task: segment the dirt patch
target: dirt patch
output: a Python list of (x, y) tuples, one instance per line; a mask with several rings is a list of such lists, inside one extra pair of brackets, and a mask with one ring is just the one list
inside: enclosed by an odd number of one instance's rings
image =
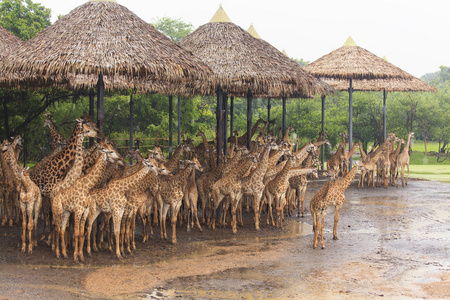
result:
[[(431, 181), (411, 181), (406, 188), (372, 189), (358, 190), (353, 184), (346, 192), (346, 202), (342, 208), (338, 228), (339, 241), (332, 240), (331, 232), (334, 209), (330, 207), (325, 225), (326, 250), (312, 249), (311, 218), (309, 214), (302, 218), (293, 217), (287, 218), (282, 229), (267, 225), (263, 214), (261, 230), (255, 232), (251, 212), (244, 214), (244, 227), (239, 227), (237, 235), (233, 235), (229, 226), (213, 230), (203, 227), (203, 233), (196, 229), (188, 233), (184, 226), (177, 229), (178, 244), (174, 245), (160, 239), (156, 228), (154, 238), (145, 244), (137, 243), (137, 249), (120, 261), (106, 249), (94, 254), (79, 265), (71, 259), (56, 259), (48, 246), (41, 241), (31, 255), (20, 252), (20, 229), (18, 225), (0, 228), (0, 298), (23, 299), (93, 298), (212, 299), (259, 298), (377, 298), (381, 296), (392, 298), (446, 298), (450, 296), (450, 263), (448, 259), (450, 232), (450, 196), (448, 192), (450, 185)], [(309, 207), (309, 201), (324, 182), (310, 182), (304, 207)], [(137, 240), (141, 238), (138, 229)]]

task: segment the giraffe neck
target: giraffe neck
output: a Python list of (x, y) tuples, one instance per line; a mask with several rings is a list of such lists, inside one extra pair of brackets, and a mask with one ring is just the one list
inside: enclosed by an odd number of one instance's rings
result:
[(283, 137), (283, 141), (287, 142), (288, 140), (290, 130), (289, 126), (286, 130), (286, 131)]
[(289, 159), (285, 165), (281, 172), (276, 175), (275, 180), (277, 184), (277, 186), (283, 183), (287, 182), (289, 173), (290, 168), (291, 170), (292, 159)]
[(64, 137), (57, 128), (53, 121), (51, 119), (47, 119), (50, 121), (47, 123), (49, 128), (50, 137), (53, 142), (65, 142), (66, 140)]
[(104, 173), (106, 169), (107, 159), (107, 157), (105, 153), (101, 153), (96, 160), (94, 165), (93, 166), (88, 172), (86, 175), (80, 178), (81, 186), (86, 189), (90, 190), (95, 187), (102, 178), (102, 176)]
[(205, 134), (202, 132), (201, 133), (202, 142), (203, 144), (205, 149), (208, 149), (209, 147), (209, 145), (206, 138)]
[(187, 183), (187, 179), (191, 173), (196, 173), (192, 171), (194, 169), (193, 165), (189, 164), (189, 165), (185, 167), (182, 171), (172, 178), (173, 182), (177, 185), (180, 183), (182, 184), (186, 184)]
[(316, 169), (310, 168), (306, 168), (300, 167), (302, 168), (292, 168), (289, 170), (289, 174), (288, 176), (289, 178), (297, 176), (305, 175), (309, 173), (314, 171)]
[(345, 177), (335, 183), (337, 183), (337, 188), (338, 188), (343, 191), (345, 191), (350, 185), (353, 181), (357, 173), (358, 169), (357, 165), (356, 167), (355, 165), (351, 170)]
[(169, 172), (170, 172), (174, 171), (178, 164), (181, 154), (182, 146), (178, 146), (172, 156), (164, 165)]
[(13, 175), (16, 180), (21, 181), (19, 173), (19, 165), (15, 155), (15, 145), (11, 144), (6, 151), (2, 153), (3, 159), (1, 160), (5, 163), (3, 168), (3, 165), (2, 167), (4, 171), (9, 166), (9, 167), (12, 172)]
[(255, 170), (253, 174), (258, 178), (259, 178), (262, 180), (267, 171), (269, 163), (269, 155), (271, 148), (268, 144), (264, 150), (263, 155), (260, 162)]
[(410, 135), (409, 133), (408, 138), (405, 148), (404, 148), (402, 153), (407, 153), (409, 152), (409, 148), (411, 139), (411, 133)]
[(402, 144), (400, 141), (396, 149), (395, 150), (394, 154), (397, 156), (399, 155), (401, 148), (401, 144)]
[(75, 180), (81, 176), (83, 167), (83, 148), (82, 143), (83, 145), (84, 136), (81, 134), (79, 134), (77, 139), (76, 146), (76, 151), (75, 158), (74, 162), (72, 166), (69, 170), (66, 176), (63, 181), (59, 182), (57, 191), (54, 187), (53, 193), (58, 192), (58, 190), (64, 189), (70, 187), (68, 186), (72, 185)]
[(354, 144), (350, 150), (347, 154), (348, 157), (351, 157), (353, 154), (357, 146), (357, 144)]
[(119, 193), (123, 193), (127, 191), (127, 190), (134, 189), (138, 186), (140, 182), (147, 174), (150, 170), (147, 166), (142, 166), (141, 168), (132, 174), (123, 178), (120, 178), (115, 180), (110, 184), (117, 187)]

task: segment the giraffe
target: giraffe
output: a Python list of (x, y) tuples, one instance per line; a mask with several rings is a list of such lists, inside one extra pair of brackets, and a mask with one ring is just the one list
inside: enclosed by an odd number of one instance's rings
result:
[(375, 187), (374, 176), (374, 171), (376, 167), (376, 163), (381, 155), (383, 151), (376, 151), (376, 152), (373, 157), (367, 156), (365, 160), (360, 161), (361, 169), (361, 174), (360, 179), (358, 185), (358, 189), (360, 186), (364, 189), (364, 183), (366, 175), (367, 175), (367, 185), (368, 187), (372, 184), (373, 187)]
[(348, 152), (344, 150), (344, 156), (341, 173), (343, 178), (348, 172), (349, 166), (349, 161), (353, 154), (357, 147), (358, 148), (359, 148), (359, 144), (358, 143), (354, 143), (352, 147)]
[(157, 130), (155, 133), (155, 144), (153, 148), (153, 152), (154, 151), (159, 154), (159, 158), (164, 164), (166, 161), (163, 154), (161, 149), (159, 145), (158, 139), (158, 135), (159, 133)]
[(25, 169), (19, 166), (15, 152), (15, 143), (11, 143), (3, 147), (1, 151), (5, 152), (5, 158), (7, 163), (10, 167), (12, 174), (20, 184), (18, 187), (19, 191), (19, 204), (22, 215), (22, 237), (21, 235), (22, 245), (21, 249), (23, 253), (27, 249), (26, 244), (26, 232), (28, 229), (28, 253), (32, 253), (33, 246), (37, 246), (36, 233), (38, 219), (42, 201), (41, 195), (38, 187), (32, 182), (27, 173), (24, 174)]
[(327, 162), (327, 172), (331, 174), (335, 174), (335, 176), (338, 176), (340, 170), (343, 170), (343, 159), (345, 156), (345, 147), (346, 143), (344, 139), (339, 145), (335, 153), (329, 157), (328, 161)]
[[(135, 242), (135, 234), (134, 236), (136, 215), (139, 209), (144, 229), (145, 230), (147, 223), (144, 211), (144, 205), (146, 204), (147, 196), (145, 191), (152, 185), (155, 184), (158, 174), (169, 175), (163, 164), (157, 168), (158, 173), (149, 172), (145, 178), (139, 182), (139, 185), (135, 189), (127, 191), (125, 195), (127, 199), (127, 203), (122, 221), (121, 239), (124, 239), (127, 246), (128, 253), (131, 253), (130, 242), (134, 251), (136, 249)], [(153, 165), (157, 166), (157, 160), (153, 157), (149, 157)], [(143, 241), (146, 241), (147, 235), (143, 232)], [(125, 243), (121, 242), (122, 246)]]
[[(17, 199), (17, 191), (15, 179), (12, 173), (12, 169), (8, 165), (6, 154), (7, 154), (6, 150), (11, 144), (5, 139), (2, 144), (2, 151), (0, 154), (0, 160), (2, 172), (2, 186), (1, 184), (3, 200), (2, 205), (2, 221), (1, 225), (5, 226), (8, 222), (10, 227), (13, 226), (13, 213), (14, 199)], [(6, 152), (3, 152), (4, 148)]]
[(219, 178), (220, 174), (227, 174), (231, 170), (236, 167), (244, 153), (249, 152), (243, 148), (238, 148), (238, 150), (234, 156), (225, 163), (221, 163), (209, 172), (204, 173), (198, 178), (197, 183), (198, 190), (200, 198), (202, 205), (202, 223), (210, 224), (211, 204), (212, 186)]
[(389, 159), (390, 161), (390, 184), (393, 186), (395, 186), (395, 176), (397, 169), (397, 159), (400, 153), (401, 147), (401, 145), (406, 143), (403, 138), (401, 138), (394, 152), (390, 153)]
[(316, 248), (317, 246), (319, 234), (322, 237), (321, 241), (322, 249), (326, 248), (325, 247), (323, 239), (324, 222), (327, 211), (328, 205), (326, 201), (326, 196), (332, 183), (336, 178), (334, 174), (330, 174), (326, 173), (328, 178), (327, 182), (323, 185), (321, 189), (315, 194), (311, 200), (310, 205), (310, 210), (313, 221), (313, 232), (314, 230), (313, 247)]
[[(185, 206), (188, 210), (187, 217), (187, 230), (188, 232), (193, 228), (195, 223), (201, 232), (203, 232), (198, 218), (197, 208), (198, 200), (199, 195), (197, 185), (195, 178), (196, 178), (196, 172), (192, 171), (188, 181), (186, 187), (183, 197), (183, 202)], [(195, 156), (193, 159), (200, 167), (200, 163)], [(200, 168), (199, 172), (203, 172), (203, 168)]]
[[(229, 197), (231, 204), (232, 226), (232, 232), (235, 234), (237, 231), (236, 213), (237, 207), (241, 198), (242, 194), (241, 187), (241, 178), (247, 173), (256, 161), (256, 159), (250, 154), (241, 165), (237, 168), (224, 175), (212, 185), (213, 207), (213, 215), (210, 226), (213, 229), (215, 229), (216, 211), (222, 201), (225, 197)], [(224, 215), (226, 212), (224, 209)]]
[(160, 187), (157, 199), (160, 205), (160, 216), (161, 238), (167, 239), (166, 226), (166, 218), (169, 207), (171, 210), (172, 239), (172, 244), (177, 244), (176, 231), (176, 226), (179, 209), (182, 203), (183, 195), (187, 183), (187, 179), (193, 170), (200, 170), (200, 166), (194, 161), (186, 161), (187, 165), (183, 170), (173, 177), (167, 176), (162, 177), (160, 181)]
[(291, 150), (292, 148), (292, 144), (289, 139), (289, 135), (290, 131), (292, 131), (296, 132), (295, 128), (290, 124), (286, 129), (285, 133), (282, 139), (287, 148), (287, 149)]
[[(414, 133), (412, 132), (411, 131), (408, 135), (408, 139), (406, 144), (403, 150), (399, 155), (397, 159), (397, 172), (399, 172), (400, 170), (401, 175), (402, 187), (403, 187), (408, 184), (409, 174), (410, 173), (409, 166), (410, 159), (409, 152), (411, 141), (414, 137)], [(404, 170), (406, 165), (408, 173), (406, 179), (405, 181), (404, 175), (405, 171)], [(397, 175), (396, 185), (398, 188), (399, 184), (399, 179)]]
[(57, 128), (51, 118), (50, 114), (45, 114), (43, 115), (46, 116), (45, 122), (44, 120), (43, 128), (47, 127), (49, 128), (50, 138), (50, 146), (52, 150), (53, 150), (59, 147), (59, 145), (63, 145), (63, 147), (67, 145), (67, 141)]
[[(255, 124), (251, 127), (250, 136), (253, 137), (259, 125), (264, 123), (267, 122), (260, 118), (260, 119), (257, 120)], [(237, 137), (237, 144), (241, 146), (246, 145), (247, 141), (247, 136), (249, 133), (248, 131), (241, 136)], [(234, 142), (233, 140), (230, 142)]]
[(120, 226), (125, 207), (127, 200), (125, 196), (125, 192), (136, 188), (139, 184), (139, 182), (145, 178), (148, 172), (157, 172), (156, 167), (147, 160), (142, 160), (143, 166), (138, 171), (128, 176), (112, 180), (104, 188), (89, 191), (86, 202), (90, 203), (88, 216), (87, 217), (87, 238), (89, 238), (88, 243), (88, 254), (90, 254), (89, 241), (93, 222), (101, 212), (105, 213), (108, 219), (112, 217), (113, 218), (116, 252), (117, 257), (121, 260), (120, 242), (119, 238), (120, 232)]
[(260, 215), (259, 217), (260, 209), (259, 211), (261, 198), (264, 190), (264, 185), (263, 180), (268, 168), (269, 162), (269, 154), (272, 149), (278, 150), (278, 147), (275, 142), (271, 142), (267, 144), (263, 152), (262, 157), (256, 169), (255, 169), (246, 177), (242, 178), (241, 182), (242, 196), (251, 196), (253, 200), (252, 202), (253, 206), (255, 227), (258, 231), (260, 228), (259, 223)]
[(282, 227), (282, 222), (284, 206), (286, 202), (286, 197), (285, 197), (289, 183), (289, 178), (295, 176), (315, 172), (317, 172), (317, 169), (313, 169), (297, 168), (294, 172), (289, 172), (295, 163), (295, 156), (289, 156), (288, 160), (285, 166), (281, 172), (277, 174), (274, 178), (267, 183), (264, 190), (264, 196), (269, 208), (269, 212), (267, 216), (267, 222), (269, 225), (269, 219), (271, 217), (272, 225), (275, 226), (272, 213), (272, 203), (274, 203), (276, 208), (277, 218), (276, 227)]
[(163, 164), (169, 173), (173, 173), (176, 169), (178, 166), (181, 155), (184, 150), (186, 151), (190, 151), (191, 150), (188, 146), (184, 144), (180, 144), (176, 149), (171, 158)]
[(113, 151), (101, 148), (99, 150), (100, 154), (97, 158), (92, 168), (83, 176), (81, 176), (74, 181), (72, 185), (60, 190), (53, 195), (52, 210), (55, 226), (55, 254), (58, 259), (60, 257), (59, 246), (59, 238), (61, 238), (62, 254), (64, 258), (67, 258), (65, 239), (65, 231), (68, 219), (71, 213), (74, 213), (75, 218), (74, 235), (74, 261), (83, 260), (82, 245), (81, 240), (84, 236), (84, 226), (88, 208), (87, 195), (98, 183), (106, 167), (107, 159), (115, 159), (115, 155)]
[(37, 170), (34, 169), (30, 170), (30, 177), (39, 187), (44, 197), (49, 197), (53, 186), (64, 178), (68, 170), (75, 160), (76, 148), (78, 139), (84, 136), (79, 136), (79, 132), (85, 132), (84, 137), (87, 137), (94, 136), (97, 128), (92, 126), (91, 122), (81, 119), (77, 119), (77, 123), (75, 127), (66, 147), (50, 159), (47, 163)]

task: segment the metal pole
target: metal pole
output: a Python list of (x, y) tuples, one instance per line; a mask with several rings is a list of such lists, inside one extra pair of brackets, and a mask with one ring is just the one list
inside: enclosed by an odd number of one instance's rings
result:
[(171, 95), (169, 95), (169, 159), (172, 155), (172, 143), (173, 125), (173, 96)]
[(222, 112), (223, 104), (223, 92), (221, 87), (219, 83), (217, 90), (217, 103), (216, 107), (217, 129), (217, 134), (216, 138), (217, 146), (216, 144), (217, 150), (217, 164), (219, 164), (221, 160), (221, 154), (223, 147), (222, 142), (223, 144), (223, 116)]
[(252, 119), (252, 93), (249, 87), (247, 95), (247, 147), (250, 152), (251, 150), (251, 141), (252, 135), (251, 137)]
[[(95, 120), (95, 109), (94, 107), (95, 101), (94, 99), (95, 95), (93, 87), (91, 86), (89, 94), (89, 116), (93, 119), (91, 120)], [(94, 144), (94, 138), (89, 138), (89, 147), (93, 146)]]
[(268, 98), (267, 110), (268, 116), (268, 120), (267, 120), (269, 123), (268, 124), (266, 133), (269, 134), (270, 130), (270, 119), (271, 105), (271, 98)]
[[(322, 121), (321, 128), (322, 132), (324, 132), (325, 114), (325, 95), (323, 95), (321, 96), (322, 104)], [(321, 165), (322, 163), (321, 169), (324, 170), (324, 156), (325, 144), (322, 144), (321, 149)]]
[(282, 136), (283, 138), (286, 132), (286, 98), (287, 97), (283, 96), (282, 101)]
[(130, 102), (129, 106), (130, 112), (130, 120), (129, 137), (129, 150), (131, 151), (133, 147), (133, 98), (131, 93), (130, 98)]
[(177, 118), (178, 126), (178, 135), (177, 146), (181, 145), (180, 144), (181, 138), (181, 97), (182, 96), (178, 95), (178, 120)]
[(223, 148), (224, 156), (227, 157), (227, 153), (228, 137), (228, 97), (226, 93), (224, 93), (223, 96), (223, 101), (224, 117), (224, 121), (223, 126), (224, 124), (223, 133), (223, 139), (224, 143)]
[(104, 85), (103, 76), (101, 72), (100, 72), (98, 77), (97, 88), (97, 124), (99, 131), (99, 136), (102, 137), (103, 135), (104, 112)]
[(387, 135), (386, 129), (387, 129), (386, 117), (387, 115), (386, 98), (387, 94), (385, 88), (383, 91), (383, 137), (385, 142)]
[[(352, 98), (353, 89), (352, 84), (352, 78), (350, 78), (349, 97), (349, 151), (351, 150), (352, 146), (353, 129), (352, 122), (353, 103)], [(352, 159), (350, 156), (349, 161), (349, 168), (351, 171), (352, 165)]]

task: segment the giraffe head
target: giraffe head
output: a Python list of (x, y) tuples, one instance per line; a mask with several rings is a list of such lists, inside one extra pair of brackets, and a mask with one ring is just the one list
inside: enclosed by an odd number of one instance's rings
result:
[(158, 169), (156, 165), (152, 163), (151, 159), (144, 159), (142, 162), (145, 167), (150, 171), (148, 172), (153, 172), (154, 174), (158, 174)]
[(52, 122), (50, 114), (46, 113), (48, 114), (45, 114), (46, 118), (43, 125), (43, 128), (48, 127), (50, 128), (52, 126)]
[(98, 130), (94, 122), (86, 121), (83, 119), (77, 119), (76, 121), (78, 122), (78, 126), (81, 126), (81, 133), (82, 133), (84, 137), (97, 137), (97, 132)]
[(198, 167), (198, 169), (197, 170), (201, 172), (205, 171), (204, 170), (203, 167), (199, 161), (198, 161), (197, 157), (194, 156), (192, 159), (193, 163), (194, 161), (195, 163)]
[(199, 130), (197, 134), (196, 133), (196, 137), (201, 137), (205, 136), (205, 133), (200, 130)]
[(312, 169), (311, 170), (311, 171), (306, 174), (310, 176), (311, 176), (316, 179), (320, 178), (319, 177), (318, 173), (318, 169), (314, 168)]

